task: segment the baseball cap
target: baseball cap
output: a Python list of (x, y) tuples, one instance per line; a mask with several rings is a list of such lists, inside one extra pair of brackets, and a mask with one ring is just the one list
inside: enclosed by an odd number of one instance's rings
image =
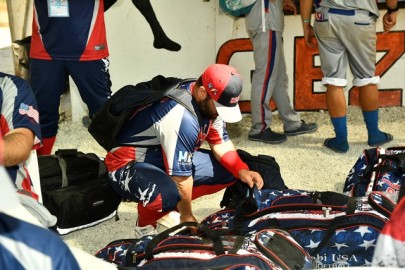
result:
[(214, 101), (218, 114), (225, 122), (232, 123), (240, 121), (242, 117), (238, 103), (242, 91), (243, 83), (241, 76), (238, 73), (235, 68), (224, 64), (213, 64), (206, 69), (202, 75), (202, 83), (207, 92)]

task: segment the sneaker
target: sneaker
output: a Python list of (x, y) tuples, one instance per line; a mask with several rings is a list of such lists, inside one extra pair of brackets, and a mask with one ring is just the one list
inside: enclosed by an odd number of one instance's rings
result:
[(269, 128), (267, 128), (267, 129), (255, 135), (249, 135), (248, 138), (249, 140), (254, 141), (258, 141), (271, 144), (278, 144), (283, 142), (287, 140), (287, 136), (284, 134), (274, 132)]
[[(150, 235), (156, 235), (158, 233), (156, 229), (156, 228), (151, 225), (148, 225), (143, 227), (135, 226), (135, 236), (138, 240), (139, 239), (145, 236)], [(138, 221), (137, 220), (136, 225), (138, 225)]]
[(304, 122), (306, 121), (301, 120), (302, 123), (300, 127), (296, 129), (289, 131), (285, 131), (285, 134), (289, 136), (294, 136), (307, 133), (311, 133), (316, 131), (318, 127), (316, 123), (310, 123), (308, 124)]
[(157, 221), (157, 224), (166, 228), (170, 228), (176, 225), (180, 224), (180, 215), (179, 213), (175, 211), (171, 211), (166, 215), (161, 218)]

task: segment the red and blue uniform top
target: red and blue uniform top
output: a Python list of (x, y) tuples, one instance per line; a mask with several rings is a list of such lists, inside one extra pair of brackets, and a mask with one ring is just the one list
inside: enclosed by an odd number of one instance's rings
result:
[[(0, 129), (1, 137), (3, 137), (11, 130), (19, 128), (26, 128), (32, 131), (35, 136), (34, 145), (33, 149), (37, 149), (41, 144), (41, 132), (39, 122), (38, 108), (34, 94), (29, 84), (23, 79), (0, 72)], [(33, 191), (31, 180), (28, 172), (24, 163), (6, 168), (8, 173), (18, 189), (23, 189), (29, 191)]]
[(46, 60), (88, 61), (101, 59), (109, 56), (104, 17), (104, 0), (34, 0), (32, 34), (30, 54), (31, 58)]
[[(201, 147), (204, 141), (206, 141), (211, 144), (219, 144), (229, 139), (225, 123), (219, 116), (214, 121), (206, 119), (201, 119), (200, 122), (183, 106), (171, 99), (165, 98), (150, 105), (136, 111), (130, 119), (124, 126), (118, 135), (117, 139), (120, 146), (113, 149), (107, 154), (105, 161), (107, 167), (109, 171), (114, 171), (124, 166), (129, 162), (133, 161), (150, 163), (164, 170), (168, 175), (177, 176), (188, 176), (192, 175), (192, 154)], [(187, 91), (191, 91), (194, 81), (181, 86)]]

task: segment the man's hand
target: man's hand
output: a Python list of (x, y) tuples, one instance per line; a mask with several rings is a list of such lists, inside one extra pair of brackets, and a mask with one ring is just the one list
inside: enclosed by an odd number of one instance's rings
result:
[(383, 17), (383, 27), (385, 32), (383, 33), (387, 33), (388, 32), (396, 25), (397, 17), (398, 12), (389, 13), (387, 12)]
[(297, 8), (293, 1), (291, 0), (284, 0), (283, 3), (283, 9), (286, 11), (290, 11), (294, 13), (294, 15), (297, 15)]
[(310, 23), (304, 23), (303, 28), (304, 34), (304, 38), (307, 45), (308, 46), (312, 48), (316, 47), (317, 46), (316, 39), (314, 33), (313, 28)]
[(251, 188), (253, 188), (254, 184), (256, 184), (257, 188), (260, 189), (264, 186), (263, 180), (260, 174), (254, 171), (244, 169), (239, 171), (239, 177), (241, 181), (245, 183)]
[(180, 214), (180, 221), (181, 223), (186, 222), (198, 222), (196, 218), (195, 218), (193, 214)]

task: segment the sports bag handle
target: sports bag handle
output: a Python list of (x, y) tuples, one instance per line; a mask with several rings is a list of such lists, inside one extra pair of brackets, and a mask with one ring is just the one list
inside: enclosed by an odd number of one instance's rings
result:
[(376, 191), (372, 191), (368, 196), (368, 202), (372, 208), (381, 214), (387, 217), (389, 219), (396, 205), (395, 203), (381, 192)]
[[(68, 185), (67, 171), (67, 167), (66, 162), (63, 157), (67, 155), (65, 154), (71, 154), (74, 149), (68, 149), (60, 150), (59, 148), (59, 150), (55, 152), (55, 154), (58, 160), (59, 166), (61, 168), (61, 172), (62, 182), (61, 187), (67, 187)], [(75, 152), (76, 152), (75, 154), (77, 153), (77, 149)]]
[(153, 259), (153, 250), (157, 244), (169, 237), (171, 233), (175, 232), (175, 231), (184, 227), (188, 227), (192, 226), (203, 232), (205, 236), (212, 240), (213, 244), (214, 251), (216, 255), (220, 255), (225, 254), (225, 251), (222, 242), (220, 238), (221, 234), (217, 231), (212, 230), (205, 226), (197, 222), (183, 222), (168, 229), (156, 235), (147, 245), (145, 249), (145, 259), (149, 260)]
[(267, 208), (259, 209), (256, 199), (259, 195), (259, 191), (255, 185), (250, 190), (249, 188), (247, 196), (238, 211), (235, 215), (235, 220), (241, 221), (258, 217), (262, 216), (260, 215), (276, 212), (292, 210), (324, 210), (325, 207), (328, 207), (330, 211), (335, 210), (339, 211), (343, 211), (347, 213), (352, 213), (356, 210), (355, 205), (352, 204), (349, 196), (335, 192), (328, 191), (322, 192), (312, 192), (311, 194), (312, 203), (284, 204), (286, 205), (273, 205)]
[(399, 153), (401, 154), (385, 155), (380, 155), (379, 158), (391, 161), (395, 163), (397, 167), (395, 169), (390, 167), (390, 166), (385, 165), (383, 166), (378, 166), (373, 168), (372, 171), (381, 172), (397, 172), (395, 171), (401, 172), (405, 172), (405, 153)]
[(98, 163), (99, 164), (98, 169), (98, 177), (105, 175), (107, 171), (105, 166), (102, 165), (105, 163), (101, 163), (99, 158), (96, 154), (90, 153), (85, 154), (81, 152), (80, 152), (76, 149), (58, 149), (55, 153), (56, 158), (58, 159), (58, 163), (61, 170), (61, 172), (62, 182), (61, 187), (67, 187), (69, 184), (69, 180), (67, 174), (67, 165), (66, 160), (65, 158), (70, 156), (79, 157), (77, 158), (83, 157)]

